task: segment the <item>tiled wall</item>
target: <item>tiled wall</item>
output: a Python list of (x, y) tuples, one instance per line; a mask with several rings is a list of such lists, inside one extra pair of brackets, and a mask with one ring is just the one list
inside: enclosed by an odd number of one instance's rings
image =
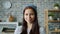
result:
[[(8, 16), (8, 15), (11, 11), (11, 14), (15, 17), (16, 17), (18, 22), (22, 22), (23, 14), (23, 10), (25, 6), (32, 4), (36, 6), (37, 6), (38, 18), (39, 22), (41, 26), (44, 26), (44, 9), (53, 9), (54, 7), (53, 8), (54, 3), (57, 3), (55, 2), (60, 3), (60, 0), (0, 0), (0, 19), (4, 20), (3, 21), (7, 20)], [(12, 3), (12, 7), (9, 9), (7, 9), (3, 8), (2, 3), (6, 1), (10, 1)]]

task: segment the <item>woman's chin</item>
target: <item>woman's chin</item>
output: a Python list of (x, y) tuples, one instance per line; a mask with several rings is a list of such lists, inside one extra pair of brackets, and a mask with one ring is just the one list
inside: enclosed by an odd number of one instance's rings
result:
[(30, 20), (28, 23), (32, 23)]

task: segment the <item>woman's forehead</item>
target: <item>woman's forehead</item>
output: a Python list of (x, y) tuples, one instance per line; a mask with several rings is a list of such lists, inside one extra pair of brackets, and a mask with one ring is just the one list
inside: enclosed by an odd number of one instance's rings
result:
[(27, 12), (32, 13), (33, 13), (35, 12), (31, 9), (27, 9), (26, 8), (25, 13), (29, 13)]

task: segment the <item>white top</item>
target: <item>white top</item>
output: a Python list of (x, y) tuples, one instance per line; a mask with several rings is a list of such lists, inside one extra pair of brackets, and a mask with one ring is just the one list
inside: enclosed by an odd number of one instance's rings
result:
[[(22, 26), (18, 26), (15, 30), (14, 34), (20, 34), (22, 31)], [(45, 34), (45, 29), (42, 27), (40, 27), (39, 32), (40, 30), (40, 34)], [(27, 29), (28, 34), (29, 34), (30, 30)]]

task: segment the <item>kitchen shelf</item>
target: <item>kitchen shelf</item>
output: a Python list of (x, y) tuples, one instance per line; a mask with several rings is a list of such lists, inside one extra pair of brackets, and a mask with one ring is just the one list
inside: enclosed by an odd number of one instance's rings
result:
[(48, 20), (48, 22), (60, 22), (60, 20)]
[[(45, 20), (44, 18), (45, 24), (46, 34), (60, 34), (60, 10), (58, 9), (59, 10), (52, 9), (50, 10), (46, 9), (45, 12)], [(51, 13), (55, 14), (54, 15), (51, 21), (49, 18), (49, 14)], [(59, 20), (56, 19), (59, 18)]]
[(51, 12), (60, 12), (60, 10), (56, 10), (52, 9), (47, 11)]

